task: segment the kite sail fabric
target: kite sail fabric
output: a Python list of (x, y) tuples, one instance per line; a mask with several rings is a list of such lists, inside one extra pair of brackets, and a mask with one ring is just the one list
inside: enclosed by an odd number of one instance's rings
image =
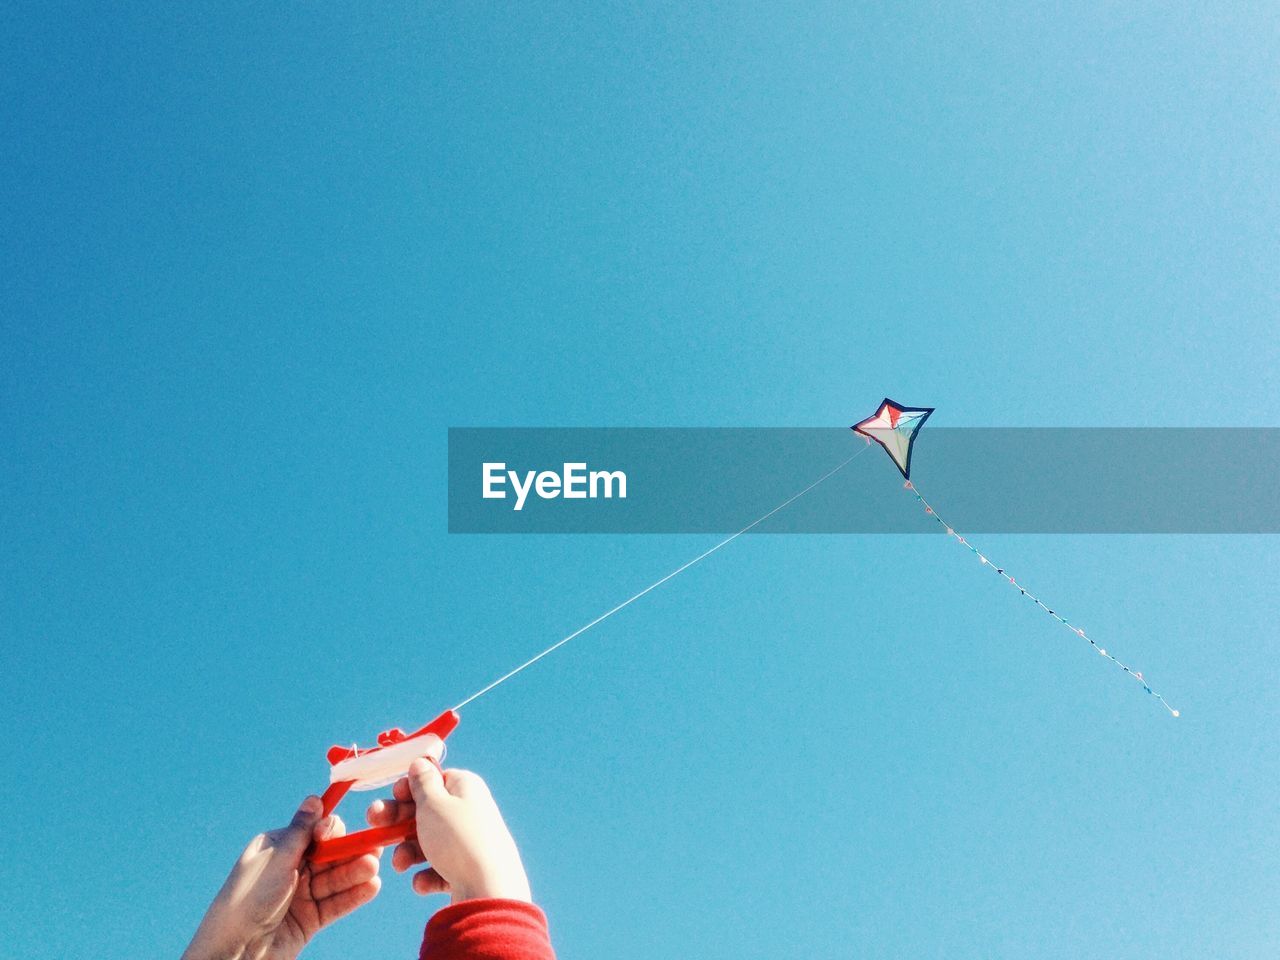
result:
[(1097, 653), (1141, 684), (1146, 693), (1153, 696), (1175, 718), (1181, 715), (1146, 680), (1141, 672), (1132, 669), (1101, 646), (1080, 627), (1065, 618), (1032, 593), (1002, 567), (998, 566), (941, 518), (921, 494), (909, 477), (911, 455), (916, 434), (934, 408), (905, 408), (886, 398), (874, 415), (854, 426), (855, 432), (879, 443), (905, 477), (904, 487), (913, 494), (928, 515), (944, 529), (947, 535), (969, 550), (981, 562), (1055, 620), (1092, 646)]
[(875, 414), (851, 427), (855, 432), (879, 444), (891, 458), (905, 479), (909, 479), (912, 450), (917, 434), (935, 408), (915, 408), (902, 406), (886, 397)]

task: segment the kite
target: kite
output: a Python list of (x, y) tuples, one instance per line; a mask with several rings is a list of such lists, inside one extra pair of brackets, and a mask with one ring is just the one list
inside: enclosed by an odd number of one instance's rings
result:
[[(1135, 671), (1095, 642), (1082, 628), (1063, 617), (946, 523), (926, 501), (909, 476), (915, 439), (934, 408), (908, 407), (885, 398), (875, 414), (850, 428), (867, 441), (867, 445), (757, 519), (504, 674), (409, 735), (396, 728), (379, 733), (374, 747), (332, 746), (326, 755), (330, 765), (330, 782), (322, 797), (323, 814), (329, 815), (349, 790), (371, 790), (402, 778), (413, 759), (424, 758), (438, 766), (444, 760), (444, 740), (458, 726), (463, 708), (763, 523), (835, 475), (875, 442), (885, 451), (904, 478), (904, 486), (948, 535), (973, 553), (986, 566), (1057, 621), (1090, 644), (1103, 657), (1135, 679), (1175, 718), (1180, 713), (1149, 685), (1141, 672)], [(414, 834), (414, 821), (409, 820), (313, 843), (307, 855), (315, 864), (344, 860), (406, 840)]]
[(939, 516), (910, 479), (911, 455), (916, 435), (934, 408), (908, 408), (886, 397), (874, 415), (852, 426), (854, 432), (881, 445), (904, 477), (904, 488), (912, 493), (928, 515), (942, 527), (947, 535), (972, 552), (981, 562), (1055, 620), (1087, 642), (1103, 657), (1140, 683), (1147, 694), (1154, 696), (1175, 719), (1181, 715), (1145, 679), (1142, 672), (1132, 669), (1101, 646), (1081, 627), (1072, 623), (1046, 604), (1004, 569), (995, 563)]
[(905, 478), (909, 478), (911, 458), (915, 437), (935, 408), (917, 408), (905, 407), (885, 398), (876, 414), (851, 427), (855, 432), (879, 444), (886, 452)]

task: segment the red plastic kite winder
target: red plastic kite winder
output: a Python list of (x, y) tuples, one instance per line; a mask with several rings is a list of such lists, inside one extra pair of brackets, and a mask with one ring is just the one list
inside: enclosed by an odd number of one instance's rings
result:
[[(444, 741), (459, 723), (460, 717), (454, 710), (448, 710), (417, 731), (407, 734), (396, 728), (378, 734), (378, 746), (367, 748), (332, 746), (326, 755), (331, 766), (330, 783), (322, 796), (323, 816), (329, 816), (349, 790), (371, 790), (392, 783), (404, 775), (413, 759), (424, 758), (439, 766), (445, 754)], [(368, 829), (340, 837), (314, 842), (307, 856), (314, 863), (324, 863), (349, 859), (408, 839), (414, 835), (415, 821), (410, 819), (388, 826)]]

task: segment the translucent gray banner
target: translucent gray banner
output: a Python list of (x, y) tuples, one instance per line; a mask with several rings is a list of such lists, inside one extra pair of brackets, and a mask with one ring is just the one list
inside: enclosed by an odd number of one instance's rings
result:
[[(919, 533), (939, 531), (902, 487), (903, 479), (885, 453), (845, 428), (452, 428), (449, 432), (448, 525), (453, 533), (728, 533), (739, 530), (856, 453), (848, 465), (752, 531), (772, 533)], [(925, 427), (915, 445), (911, 480), (947, 520), (968, 533), (1280, 533), (1280, 428), (940, 428)]]

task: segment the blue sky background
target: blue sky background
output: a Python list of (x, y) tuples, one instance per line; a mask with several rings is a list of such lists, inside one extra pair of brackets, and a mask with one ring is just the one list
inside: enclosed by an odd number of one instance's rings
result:
[[(446, 428), (452, 425), (826, 425), (860, 420), (883, 395), (938, 408), (934, 425), (1279, 425), (1277, 12), (1271, 4), (822, 4), (789, 11), (746, 4), (413, 4), (19, 4), (1, 30), (0, 263), (0, 714), (10, 775), (0, 800), (5, 856), (0, 937), (14, 957), (177, 955), (242, 844), (325, 783), (327, 745), (422, 721), (712, 543), (705, 537), (449, 537), (445, 531)], [(745, 538), (466, 712), (451, 757), (488, 777), (519, 839), (562, 957), (1254, 958), (1272, 956), (1280, 935), (1275, 587), (1280, 541), (1265, 537), (988, 537), (981, 545), (1149, 676), (1184, 713), (1178, 722), (940, 536)], [(378, 901), (313, 943), (312, 958), (413, 956), (429, 907), (392, 874)], [(916, 447), (927, 480), (928, 434)]]

